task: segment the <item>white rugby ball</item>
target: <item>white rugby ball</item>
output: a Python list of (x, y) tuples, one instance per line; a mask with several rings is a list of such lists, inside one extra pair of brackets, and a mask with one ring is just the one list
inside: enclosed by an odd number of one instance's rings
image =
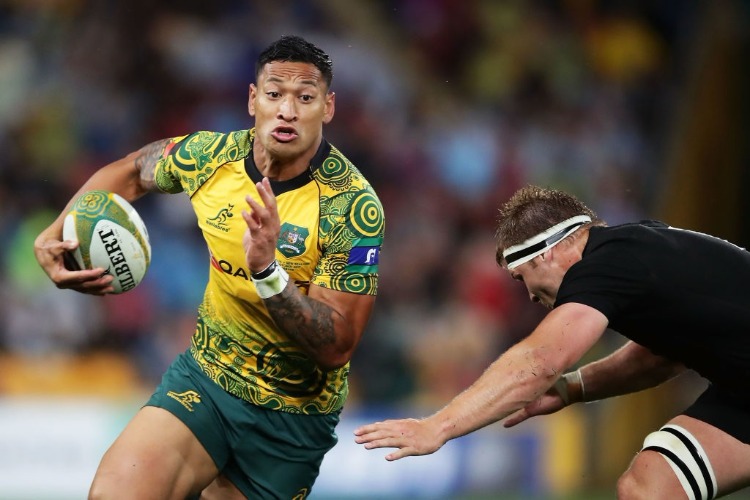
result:
[(79, 241), (79, 246), (69, 253), (68, 265), (78, 269), (104, 268), (106, 274), (111, 274), (114, 278), (111, 284), (114, 288), (113, 294), (123, 293), (136, 287), (144, 278), (151, 261), (151, 249), (147, 229), (140, 216), (130, 203), (116, 193), (100, 190), (93, 190), (84, 193), (76, 200), (64, 220), (63, 231), (63, 239)]

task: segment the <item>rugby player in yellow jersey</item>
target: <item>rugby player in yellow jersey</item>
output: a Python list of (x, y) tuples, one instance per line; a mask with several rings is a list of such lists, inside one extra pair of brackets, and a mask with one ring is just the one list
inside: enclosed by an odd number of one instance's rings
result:
[[(258, 57), (255, 82), (249, 89), (249, 113), (255, 120), (255, 128), (228, 133), (203, 132), (157, 141), (98, 170), (78, 191), (104, 188), (132, 201), (151, 191), (188, 194), (210, 253), (209, 278), (190, 348), (173, 362), (152, 397), (130, 422), (103, 457), (91, 487), (89, 498), (146, 499), (222, 498), (305, 498), (312, 488), (324, 456), (337, 442), (335, 427), (348, 392), (349, 361), (371, 314), (376, 294), (378, 259), (384, 232), (383, 207), (366, 179), (323, 135), (323, 126), (334, 117), (335, 95), (330, 89), (333, 65), (326, 53), (298, 36), (285, 36), (271, 45)], [(62, 214), (34, 243), (37, 260), (58, 287), (99, 295), (112, 291), (110, 276), (102, 276), (103, 269), (67, 271), (62, 256), (77, 244), (61, 240)]]

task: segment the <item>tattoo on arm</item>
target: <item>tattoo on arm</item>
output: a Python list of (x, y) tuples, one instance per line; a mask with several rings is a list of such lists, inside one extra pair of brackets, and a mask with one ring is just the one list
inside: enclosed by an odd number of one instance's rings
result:
[(334, 321), (334, 315), (339, 314), (326, 304), (309, 298), (300, 293), (291, 281), (282, 293), (271, 297), (265, 301), (266, 306), (276, 324), (291, 338), (307, 349), (313, 351), (328, 347), (334, 344), (336, 340)]
[(150, 189), (155, 188), (154, 172), (157, 161), (162, 157), (166, 147), (171, 140), (167, 139), (157, 141), (153, 142), (143, 147), (139, 150), (135, 159), (135, 163), (136, 167), (140, 173), (140, 178), (143, 185)]

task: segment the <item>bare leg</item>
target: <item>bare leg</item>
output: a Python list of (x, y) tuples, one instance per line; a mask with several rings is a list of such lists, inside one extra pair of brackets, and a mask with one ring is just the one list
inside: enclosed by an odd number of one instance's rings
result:
[(190, 430), (176, 417), (164, 409), (146, 406), (139, 411), (104, 455), (95, 476), (89, 494), (91, 500), (116, 498), (120, 500), (173, 499), (182, 500), (189, 495), (196, 494), (213, 481), (219, 472), (210, 456)]
[[(718, 488), (718, 495), (722, 496), (750, 485), (750, 445), (741, 442), (720, 430), (699, 420), (681, 415), (668, 422), (686, 429), (701, 444), (715, 475)], [(639, 453), (618, 482), (618, 499), (683, 499), (688, 498), (680, 482), (664, 456), (660, 452), (646, 450)]]

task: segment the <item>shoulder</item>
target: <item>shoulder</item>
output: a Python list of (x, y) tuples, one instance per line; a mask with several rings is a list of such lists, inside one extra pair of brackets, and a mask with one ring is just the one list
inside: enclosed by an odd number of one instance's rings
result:
[(331, 146), (329, 153), (320, 166), (313, 172), (313, 177), (320, 187), (321, 228), (332, 228), (336, 221), (346, 221), (353, 233), (361, 235), (374, 236), (382, 236), (384, 225), (384, 214), (382, 204), (373, 188), (358, 168), (353, 165), (337, 148)]
[(365, 210), (375, 210), (382, 215), (382, 205), (371, 185), (359, 169), (355, 166), (335, 147), (331, 146), (329, 153), (320, 166), (313, 173), (313, 177), (320, 187), (322, 204), (335, 205), (337, 211), (344, 206), (350, 207), (355, 206), (358, 211)]
[(372, 190), (372, 188), (367, 180), (358, 168), (334, 146), (330, 146), (329, 154), (323, 159), (320, 165), (313, 173), (313, 178), (333, 194), (348, 192), (366, 189)]
[(198, 131), (187, 135), (173, 138), (165, 149), (165, 155), (157, 162), (155, 175), (156, 183), (163, 191), (172, 193), (184, 191), (191, 195), (223, 165), (229, 162), (240, 160), (248, 155), (251, 147), (253, 134), (251, 130), (241, 130), (232, 132)]
[(620, 249), (624, 250), (633, 247), (631, 246), (640, 247), (647, 245), (664, 230), (670, 229), (668, 225), (662, 222), (653, 220), (645, 220), (641, 221), (611, 226), (595, 226), (590, 228), (587, 249), (588, 252), (604, 248), (613, 251)]
[(229, 132), (205, 131), (197, 131), (179, 138), (169, 152), (168, 157), (173, 158), (178, 165), (187, 161), (194, 164), (199, 169), (207, 163), (224, 163), (237, 160), (247, 156), (251, 146), (253, 134), (249, 129)]

